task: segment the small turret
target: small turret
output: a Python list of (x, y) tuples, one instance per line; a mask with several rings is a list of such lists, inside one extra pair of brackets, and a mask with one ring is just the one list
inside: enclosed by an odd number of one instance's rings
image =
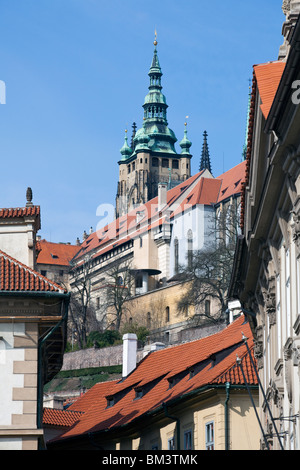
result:
[(182, 149), (181, 154), (190, 155), (190, 148), (192, 144), (192, 143), (187, 137), (187, 122), (185, 122), (184, 136), (182, 140), (179, 145), (180, 145), (181, 149)]
[(200, 171), (207, 169), (211, 174), (211, 165), (209, 152), (207, 138), (208, 135), (206, 131), (204, 131), (204, 135), (203, 133), (204, 139), (202, 149), (201, 159), (200, 164), (199, 171)]
[(128, 143), (127, 132), (127, 128), (125, 131), (125, 139), (123, 147), (120, 150), (121, 156), (122, 154), (122, 160), (123, 160), (131, 156), (132, 152), (132, 150), (129, 146)]

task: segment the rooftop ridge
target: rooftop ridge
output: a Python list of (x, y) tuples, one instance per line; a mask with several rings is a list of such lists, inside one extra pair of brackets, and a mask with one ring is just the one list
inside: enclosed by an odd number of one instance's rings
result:
[[(58, 284), (53, 281), (50, 280), (44, 276), (33, 269), (29, 267), (1, 250), (0, 251), (0, 261), (1, 263), (1, 259), (7, 260), (15, 266), (22, 269), (27, 273), (43, 281), (54, 289), (54, 290), (62, 292), (66, 292), (67, 291)], [(26, 291), (29, 289), (2, 289), (0, 284), (0, 291), (11, 291), (15, 292)], [(1, 279), (2, 270), (0, 272), (0, 277)]]

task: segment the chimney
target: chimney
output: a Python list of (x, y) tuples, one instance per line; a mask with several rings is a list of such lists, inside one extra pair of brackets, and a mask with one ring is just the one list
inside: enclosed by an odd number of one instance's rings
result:
[(158, 211), (160, 211), (167, 203), (167, 190), (168, 184), (166, 183), (159, 183), (158, 186)]
[(135, 369), (137, 360), (136, 361), (137, 353), (137, 337), (136, 335), (131, 333), (126, 333), (128, 334), (123, 335), (123, 358), (122, 377), (124, 378), (126, 377)]

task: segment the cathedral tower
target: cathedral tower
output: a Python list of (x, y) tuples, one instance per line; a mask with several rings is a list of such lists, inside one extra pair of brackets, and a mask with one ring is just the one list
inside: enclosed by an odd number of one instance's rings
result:
[(140, 205), (157, 196), (159, 183), (167, 182), (170, 189), (191, 176), (190, 160), (192, 156), (190, 152), (191, 143), (187, 137), (187, 130), (185, 125), (184, 137), (180, 143), (181, 152), (177, 153), (175, 149), (176, 137), (173, 131), (168, 127), (166, 99), (162, 92), (162, 87), (161, 83), (162, 73), (157, 53), (157, 42), (155, 37), (154, 46), (154, 55), (148, 75), (150, 80), (149, 91), (145, 98), (143, 106), (144, 111), (143, 126), (136, 132), (136, 124), (133, 125), (133, 135), (130, 145), (128, 144), (127, 129), (125, 135), (125, 142), (120, 151), (121, 155), (119, 162), (119, 179), (116, 200), (116, 217), (123, 215), (136, 206)]

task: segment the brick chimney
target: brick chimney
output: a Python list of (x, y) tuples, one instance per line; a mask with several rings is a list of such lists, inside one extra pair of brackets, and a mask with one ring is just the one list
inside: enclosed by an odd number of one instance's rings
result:
[(137, 361), (137, 337), (136, 335), (131, 333), (126, 333), (128, 334), (123, 335), (123, 356), (122, 377), (124, 378), (126, 377), (135, 369)]

